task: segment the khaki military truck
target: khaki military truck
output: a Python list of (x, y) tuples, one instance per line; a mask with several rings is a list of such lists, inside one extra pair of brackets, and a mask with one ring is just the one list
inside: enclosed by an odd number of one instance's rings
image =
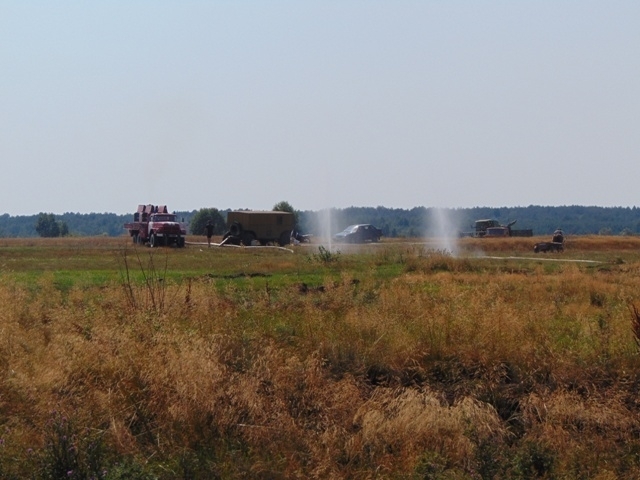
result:
[(295, 218), (294, 214), (288, 212), (274, 211), (230, 211), (227, 215), (227, 230), (224, 234), (222, 244), (229, 243), (238, 245), (242, 244), (248, 246), (259, 244), (264, 245), (271, 243), (276, 243), (282, 246), (289, 244), (291, 233), (295, 227)]
[(496, 219), (482, 219), (476, 221), (474, 225), (474, 232), (463, 233), (461, 236), (468, 236), (481, 238), (488, 237), (528, 237), (533, 236), (533, 231), (530, 229), (522, 229), (518, 230), (511, 228), (516, 222), (516, 220), (514, 220), (505, 225), (500, 224)]

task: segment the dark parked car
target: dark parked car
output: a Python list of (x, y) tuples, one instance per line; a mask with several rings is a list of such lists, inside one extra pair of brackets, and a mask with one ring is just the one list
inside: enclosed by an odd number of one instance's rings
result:
[(381, 230), (369, 224), (358, 224), (354, 225), (351, 225), (341, 232), (333, 236), (334, 241), (341, 243), (354, 243), (377, 242), (379, 241), (382, 234)]

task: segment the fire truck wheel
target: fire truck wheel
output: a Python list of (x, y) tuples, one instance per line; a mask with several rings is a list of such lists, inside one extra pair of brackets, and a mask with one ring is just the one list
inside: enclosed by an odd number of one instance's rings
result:
[(150, 237), (150, 247), (153, 248), (157, 246), (158, 244), (158, 239), (155, 233), (152, 233)]
[(132, 235), (132, 240), (134, 244), (138, 244), (138, 235), (137, 233)]

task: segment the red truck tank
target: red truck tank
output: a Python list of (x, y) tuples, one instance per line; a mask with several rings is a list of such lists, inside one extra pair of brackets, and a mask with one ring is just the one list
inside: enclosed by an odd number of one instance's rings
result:
[(169, 212), (166, 205), (154, 206), (156, 205), (139, 205), (137, 210), (134, 214), (133, 222), (125, 223), (124, 227), (129, 233), (132, 239), (135, 244), (143, 245), (148, 243), (150, 247), (175, 245), (178, 247), (185, 247), (186, 226), (181, 222), (179, 222), (175, 214)]

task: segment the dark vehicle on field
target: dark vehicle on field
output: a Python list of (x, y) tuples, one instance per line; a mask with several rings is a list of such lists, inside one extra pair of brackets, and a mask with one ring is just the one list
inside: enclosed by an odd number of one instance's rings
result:
[(354, 224), (356, 225), (351, 225), (341, 232), (337, 233), (333, 238), (335, 242), (342, 243), (357, 243), (378, 242), (382, 235), (382, 231), (374, 226), (369, 224)]
[(534, 245), (534, 253), (544, 252), (542, 253), (551, 252), (562, 252), (564, 249), (564, 235), (562, 229), (557, 229), (553, 234), (551, 242), (540, 242)]
[(565, 249), (563, 243), (555, 242), (539, 242), (534, 245), (534, 252), (536, 253), (543, 252), (541, 253), (554, 252), (561, 252)]
[(156, 247), (161, 245), (183, 247), (185, 246), (186, 226), (184, 223), (178, 221), (176, 215), (168, 211), (166, 205), (157, 206), (155, 205), (139, 205), (137, 210), (134, 214), (133, 222), (125, 223), (124, 228), (127, 229), (134, 243), (140, 245), (149, 244), (150, 247)]
[(222, 244), (228, 243), (238, 245), (242, 244), (246, 246), (258, 245), (265, 245), (269, 243), (278, 243), (281, 247), (290, 243), (291, 233), (295, 226), (295, 217), (293, 213), (278, 211), (230, 211), (227, 215), (227, 230), (224, 234)]
[(517, 222), (514, 220), (505, 225), (501, 225), (496, 219), (482, 219), (476, 221), (474, 224), (474, 231), (466, 233), (462, 233), (461, 236), (468, 236), (480, 238), (511, 237), (528, 237), (533, 236), (533, 231), (530, 229), (524, 229), (516, 230), (511, 227)]

